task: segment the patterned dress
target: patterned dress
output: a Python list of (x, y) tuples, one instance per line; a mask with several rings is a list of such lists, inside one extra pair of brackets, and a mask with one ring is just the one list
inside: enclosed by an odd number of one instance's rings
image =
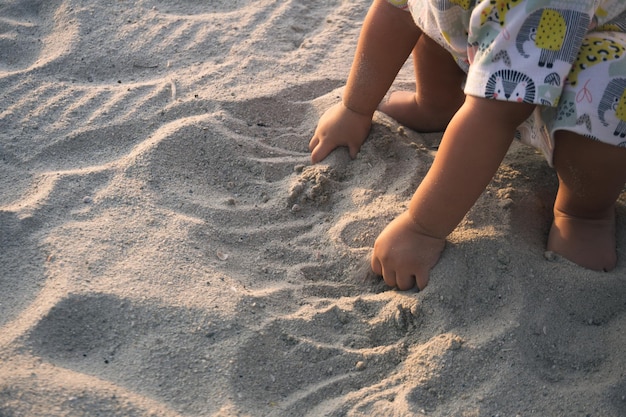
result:
[(626, 0), (388, 0), (395, 6), (411, 12), (414, 20), (424, 33), (448, 50), (467, 74), (464, 90), (467, 95), (509, 101), (533, 103), (538, 105), (532, 117), (518, 128), (518, 138), (541, 149), (551, 163), (554, 131), (566, 130), (613, 145), (626, 147), (626, 32)]

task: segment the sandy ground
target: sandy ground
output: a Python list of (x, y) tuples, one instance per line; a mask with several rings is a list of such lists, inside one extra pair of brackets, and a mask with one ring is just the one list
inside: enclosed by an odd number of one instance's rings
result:
[[(363, 266), (377, 233), (402, 210), (432, 161), (440, 135), (420, 135), (377, 113), (371, 136), (354, 162), (340, 149), (319, 165), (310, 166), (307, 145), (321, 112), (339, 99), (368, 1), (165, 0), (0, 0), (0, 417), (39, 416), (626, 416), (626, 193), (619, 204), (618, 267), (612, 274), (590, 272), (543, 252), (556, 182), (554, 173), (535, 150), (515, 144), (491, 185), (453, 235), (426, 291), (397, 292), (366, 278)], [(407, 63), (393, 88), (411, 88), (411, 68)]]

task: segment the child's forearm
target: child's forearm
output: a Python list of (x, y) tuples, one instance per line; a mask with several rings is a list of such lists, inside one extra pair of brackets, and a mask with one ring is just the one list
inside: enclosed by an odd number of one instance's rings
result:
[(423, 234), (439, 238), (446, 238), (460, 222), (490, 182), (506, 153), (514, 136), (515, 130), (533, 111), (535, 105), (503, 102), (468, 96), (464, 104), (448, 125), (432, 167), (416, 191), (410, 203), (409, 212), (412, 218)]
[(366, 115), (372, 115), (394, 80), (398, 72), (410, 54), (421, 33), (420, 29), (415, 25), (410, 14), (389, 4), (387, 0), (376, 0), (371, 7), (364, 22), (354, 59), (343, 97), (344, 105), (355, 112)]

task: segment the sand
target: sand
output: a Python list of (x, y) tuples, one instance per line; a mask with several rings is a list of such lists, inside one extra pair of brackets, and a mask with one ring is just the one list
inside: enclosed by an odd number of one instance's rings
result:
[[(41, 416), (626, 416), (626, 193), (619, 202), (618, 268), (611, 273), (590, 272), (544, 252), (556, 180), (554, 173), (536, 150), (515, 143), (488, 189), (451, 237), (425, 291), (398, 292), (365, 277), (364, 263), (379, 231), (403, 209), (433, 160), (440, 134), (419, 135), (377, 112), (370, 137), (354, 161), (342, 148), (318, 165), (310, 165), (307, 146), (320, 114), (340, 98), (368, 1), (314, 1), (8, 0), (0, 1), (0, 417)], [(411, 88), (411, 66), (408, 62), (392, 88)]]

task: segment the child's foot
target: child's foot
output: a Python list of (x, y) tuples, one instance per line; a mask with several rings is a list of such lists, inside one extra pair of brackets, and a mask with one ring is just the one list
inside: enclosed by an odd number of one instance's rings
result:
[(412, 129), (418, 132), (435, 132), (444, 130), (451, 118), (458, 108), (445, 109), (440, 111), (436, 111), (428, 106), (421, 109), (416, 100), (416, 96), (415, 92), (405, 91), (395, 91), (390, 94), (389, 99), (380, 103), (378, 109), (403, 125)]
[(616, 231), (614, 209), (606, 218), (588, 219), (570, 216), (555, 209), (555, 217), (548, 238), (547, 249), (585, 268), (598, 271), (610, 271), (616, 266), (617, 260), (615, 235)]

